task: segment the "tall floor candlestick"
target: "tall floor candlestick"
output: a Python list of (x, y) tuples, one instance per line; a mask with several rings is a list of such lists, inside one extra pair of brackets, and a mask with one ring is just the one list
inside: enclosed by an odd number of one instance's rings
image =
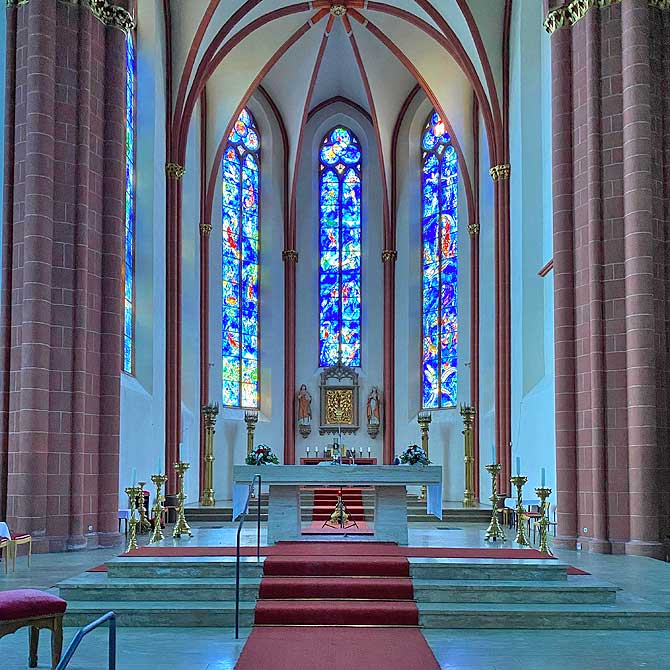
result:
[(164, 497), (162, 494), (162, 487), (167, 479), (167, 475), (155, 474), (150, 477), (156, 488), (156, 492), (155, 501), (152, 510), (154, 521), (154, 527), (150, 542), (150, 543), (154, 544), (163, 540), (164, 538), (161, 525), (164, 508), (163, 505)]
[(486, 469), (492, 477), (492, 493), (489, 499), (492, 504), (492, 515), (490, 524), (485, 533), (485, 541), (496, 541), (499, 539), (504, 542), (506, 538), (505, 534), (499, 522), (498, 515), (498, 507), (499, 497), (497, 491), (497, 477), (501, 470), (501, 465), (497, 463), (487, 465)]
[(138, 521), (136, 515), (136, 504), (137, 496), (140, 490), (138, 486), (125, 487), (125, 492), (128, 496), (129, 500), (130, 513), (129, 526), (129, 542), (126, 550), (127, 552), (138, 548), (136, 537)]
[(204, 506), (215, 506), (215, 499), (213, 485), (213, 463), (215, 459), (213, 452), (214, 447), (213, 442), (216, 420), (219, 410), (218, 403), (207, 405), (202, 407), (202, 411), (205, 427), (204, 483), (201, 504)]
[[(428, 458), (429, 442), (429, 427), (432, 420), (432, 414), (428, 411), (422, 411), (418, 413), (417, 421), (421, 430), (421, 446), (427, 458)], [(426, 495), (426, 487), (424, 484), (421, 489), (421, 499), (425, 499)]]
[(178, 496), (177, 520), (173, 530), (173, 538), (180, 538), (182, 534), (188, 534), (189, 537), (193, 537), (191, 530), (185, 518), (184, 508), (184, 504), (186, 497), (184, 490), (184, 476), (191, 464), (183, 462), (174, 463), (174, 468), (177, 474)]
[(542, 486), (535, 489), (536, 494), (541, 502), (541, 516), (539, 521), (540, 531), (540, 544), (539, 549), (540, 551), (549, 555), (553, 555), (548, 546), (548, 528), (549, 524), (547, 499), (553, 490), (545, 486)]
[(475, 504), (474, 487), (475, 483), (473, 441), (473, 437), (472, 432), (476, 411), (473, 406), (461, 405), (460, 413), (463, 418), (464, 426), (463, 434), (464, 438), (465, 486), (463, 504), (464, 507), (473, 507)]
[(256, 424), (258, 421), (258, 411), (250, 410), (245, 411), (244, 419), (247, 426), (247, 454), (249, 454), (253, 451), (254, 447), (254, 433)]
[(525, 533), (524, 520), (525, 509), (522, 503), (522, 491), (523, 487), (527, 481), (527, 477), (518, 474), (511, 478), (511, 483), (517, 488), (517, 504), (516, 508), (517, 528), (517, 534), (515, 540), (516, 543), (522, 546), (529, 546), (529, 543)]

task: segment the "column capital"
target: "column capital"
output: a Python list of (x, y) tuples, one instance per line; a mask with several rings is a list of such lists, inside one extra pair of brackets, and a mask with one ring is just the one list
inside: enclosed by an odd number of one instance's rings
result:
[(480, 232), (480, 224), (478, 223), (472, 223), (468, 224), (468, 233), (472, 236), (478, 236)]
[(510, 164), (500, 164), (491, 167), (489, 172), (493, 181), (496, 181), (502, 179), (509, 179), (511, 171), (511, 167)]
[(293, 262), (298, 263), (299, 258), (297, 250), (292, 249), (284, 249), (282, 252), (282, 260), (285, 262)]
[(186, 171), (185, 167), (175, 162), (167, 162), (165, 168), (166, 174), (168, 178), (179, 180), (183, 177)]
[(384, 249), (381, 254), (381, 259), (383, 263), (389, 262), (393, 262), (397, 261), (398, 254), (397, 250), (391, 249)]
[[(76, 4), (88, 7), (95, 18), (105, 25), (120, 29), (126, 33), (130, 32), (136, 28), (136, 23), (129, 11), (123, 7), (110, 3), (109, 0), (59, 0), (67, 4)], [(28, 4), (29, 0), (6, 0), (6, 7), (10, 8)]]
[(207, 236), (212, 232), (213, 227), (211, 223), (208, 223), (204, 222), (200, 224), (199, 228), (202, 235)]

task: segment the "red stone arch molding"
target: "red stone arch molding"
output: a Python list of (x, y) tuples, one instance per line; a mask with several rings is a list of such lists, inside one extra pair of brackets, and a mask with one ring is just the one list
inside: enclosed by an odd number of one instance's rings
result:
[[(179, 174), (184, 165), (187, 134), (195, 106), (210, 76), (224, 61), (227, 54), (262, 27), (283, 17), (304, 13), (307, 19), (270, 58), (250, 84), (232, 116), (210, 169), (207, 202), (210, 221), (220, 159), (224, 148), (224, 141), (235, 119), (265, 76), (281, 56), (324, 19), (323, 36), (315, 57), (310, 85), (303, 110), (303, 126), (308, 117), (313, 88), (335, 13), (329, 0), (294, 3), (263, 14), (239, 29), (239, 25), (261, 0), (247, 0), (226, 21), (207, 45), (203, 45), (204, 37), (221, 0), (211, 0), (198, 26), (180, 78), (170, 129), (170, 148), (167, 199), (167, 229), (168, 303), (166, 363), (166, 458), (168, 463), (175, 459), (180, 432), (181, 319), (180, 306), (181, 276), (181, 185)], [(479, 31), (465, 0), (456, 0), (470, 31), (485, 73), (484, 82), (479, 79), (472, 61), (456, 35), (433, 5), (425, 0), (416, 0), (416, 5), (433, 19), (437, 28), (412, 13), (385, 3), (348, 0), (336, 4), (345, 6), (344, 24), (367, 93), (380, 153), (380, 165), (385, 166), (374, 103), (363, 63), (349, 22), (351, 18), (363, 26), (409, 69), (442, 117), (447, 118), (436, 96), (414, 65), (408, 61), (397, 44), (370, 20), (377, 12), (414, 25), (455, 60), (472, 86), (484, 124), (492, 167), (507, 163), (501, 112), (491, 67)], [(509, 331), (509, 263), (504, 261), (509, 255), (507, 179), (495, 181), (496, 281), (496, 322), (507, 324), (496, 341), (496, 440), (503, 469), (502, 482), (508, 477), (509, 467), (509, 406), (509, 338), (503, 335)], [(384, 349), (384, 385), (386, 392), (384, 459), (389, 462), (393, 455), (393, 361), (395, 226), (387, 194), (384, 204), (384, 289), (385, 311), (390, 316), (385, 324)], [(296, 253), (295, 202), (296, 164), (291, 179), (284, 236), (286, 326), (285, 337), (285, 398), (293, 398), (295, 391), (295, 271)], [(284, 458), (287, 463), (295, 462), (293, 403), (287, 402), (285, 407)], [(469, 210), (474, 211), (472, 183), (465, 161), (461, 160)], [(385, 187), (389, 180), (384, 169), (382, 176)], [(462, 160), (461, 148), (455, 143)], [(297, 144), (302, 141), (302, 130)]]

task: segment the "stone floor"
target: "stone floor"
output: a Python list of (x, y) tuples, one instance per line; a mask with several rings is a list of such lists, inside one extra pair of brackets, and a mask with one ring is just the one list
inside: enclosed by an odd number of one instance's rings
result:
[[(596, 631), (532, 631), (533, 623), (530, 615), (527, 630), (426, 630), (425, 635), (443, 670), (592, 670), (628, 670), (638, 668), (661, 670), (670, 667), (667, 655), (668, 632)], [(168, 629), (162, 628), (138, 630), (119, 628), (117, 666), (121, 670), (142, 667), (170, 670), (232, 670), (248, 632), (244, 631), (240, 640), (236, 641), (232, 629)], [(560, 559), (620, 586), (627, 592), (638, 595), (670, 609), (670, 564), (634, 556), (609, 556), (567, 551), (556, 552)], [(25, 558), (19, 557), (16, 573), (4, 577), (4, 568), (0, 569), (0, 589), (32, 587), (48, 589), (64, 578), (75, 575), (112, 557), (118, 550), (92, 550), (78, 553), (33, 556), (33, 567), (28, 570)], [(477, 525), (435, 523), (410, 526), (410, 546), (489, 546), (483, 539), (484, 528)], [(98, 630), (86, 639), (69, 667), (73, 670), (104, 670), (106, 666), (106, 630)], [(27, 630), (0, 639), (0, 670), (27, 669)], [(204, 524), (194, 530), (194, 538), (177, 541), (179, 545), (230, 545), (234, 543), (235, 529), (234, 524)], [(40, 647), (40, 668), (49, 668), (49, 634), (43, 632)], [(254, 528), (250, 527), (243, 532), (243, 544), (255, 544)], [(65, 629), (65, 645), (75, 634), (75, 629)], [(163, 544), (170, 545), (175, 541), (168, 539)], [(510, 540), (502, 546), (513, 546)]]

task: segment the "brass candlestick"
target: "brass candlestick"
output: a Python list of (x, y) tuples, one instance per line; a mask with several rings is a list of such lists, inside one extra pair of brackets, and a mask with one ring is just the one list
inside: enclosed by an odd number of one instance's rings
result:
[(256, 424), (258, 421), (258, 411), (252, 410), (245, 411), (244, 419), (247, 426), (247, 454), (249, 454), (253, 451), (254, 447), (254, 433)]
[(138, 508), (139, 518), (138, 525), (140, 534), (151, 531), (151, 524), (147, 516), (144, 501), (144, 487), (147, 482), (138, 482), (137, 485), (139, 489), (139, 501)]
[(475, 478), (474, 467), (473, 438), (473, 427), (476, 411), (474, 407), (466, 405), (461, 405), (460, 409), (460, 413), (463, 419), (464, 425), (463, 436), (464, 434), (464, 452), (465, 474), (465, 486), (463, 502), (463, 507), (473, 507), (476, 503), (474, 493)]
[(518, 475), (511, 478), (511, 483), (517, 488), (517, 504), (516, 508), (517, 526), (517, 534), (515, 540), (516, 543), (522, 546), (530, 546), (526, 535), (523, 521), (523, 517), (525, 512), (522, 502), (522, 491), (523, 487), (527, 481), (527, 477)]
[(215, 499), (213, 485), (213, 464), (214, 460), (213, 449), (214, 447), (213, 442), (216, 420), (219, 410), (218, 404), (211, 404), (203, 407), (202, 410), (205, 426), (205, 445), (204, 484), (201, 502), (202, 506), (215, 506)]
[(184, 476), (191, 464), (183, 462), (174, 463), (174, 468), (177, 474), (178, 496), (177, 520), (173, 530), (173, 538), (180, 538), (182, 534), (188, 534), (189, 537), (193, 537), (191, 530), (185, 518), (184, 507), (184, 503), (186, 496), (184, 489)]
[(536, 495), (540, 498), (541, 504), (541, 515), (539, 523), (540, 527), (540, 542), (539, 551), (540, 551), (549, 555), (553, 555), (548, 546), (548, 525), (549, 527), (548, 511), (546, 501), (553, 489), (543, 486), (541, 487), (535, 488)]
[(492, 515), (490, 524), (485, 533), (485, 541), (496, 541), (499, 539), (504, 542), (506, 538), (505, 534), (499, 522), (497, 513), (498, 509), (497, 477), (501, 470), (501, 464), (491, 464), (486, 466), (486, 469), (492, 477), (492, 493), (489, 499), (492, 504)]
[(136, 516), (136, 501), (138, 493), (140, 489), (136, 486), (131, 486), (124, 489), (129, 499), (130, 515), (128, 526), (129, 526), (129, 542), (126, 550), (127, 552), (138, 548), (136, 537), (137, 535), (137, 528), (138, 522)]
[[(432, 414), (428, 411), (422, 411), (418, 413), (417, 421), (421, 430), (421, 446), (427, 458), (428, 458), (429, 432), (429, 426), (432, 420)], [(421, 488), (421, 493), (420, 498), (425, 500), (426, 494), (426, 487), (424, 484)]]
[(154, 527), (150, 542), (151, 543), (156, 543), (162, 541), (164, 537), (161, 526), (163, 512), (164, 510), (163, 505), (164, 497), (161, 491), (162, 487), (167, 480), (167, 475), (155, 474), (151, 476), (151, 481), (156, 485), (156, 495), (154, 505), (152, 509), (154, 520)]

